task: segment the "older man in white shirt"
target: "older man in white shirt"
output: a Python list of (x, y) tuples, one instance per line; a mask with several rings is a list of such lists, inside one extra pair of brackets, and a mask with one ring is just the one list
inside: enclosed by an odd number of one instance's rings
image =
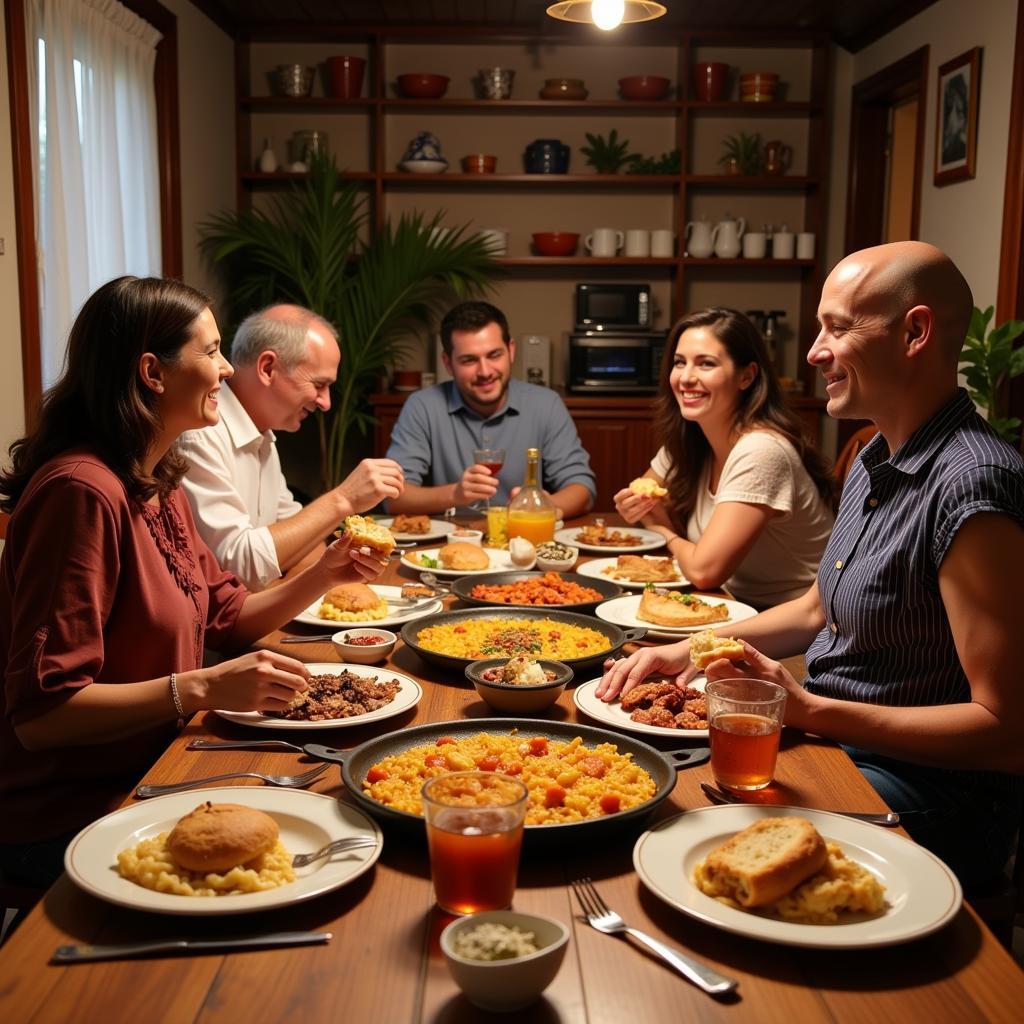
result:
[(178, 446), (189, 467), (182, 482), (201, 534), (222, 565), (239, 575), (250, 588), (258, 591), (319, 552), (325, 538), (347, 515), (368, 510), (385, 498), (397, 498), (404, 492), (402, 468), (390, 459), (364, 459), (341, 484), (304, 507), (294, 500), (282, 472), (273, 430), (295, 431), (310, 412), (331, 407), (329, 390), (337, 375), (341, 355), (336, 334), (330, 324), (306, 308), (277, 304), (250, 316), (240, 325), (232, 347), (233, 376), (221, 386), (218, 425), (182, 434)]

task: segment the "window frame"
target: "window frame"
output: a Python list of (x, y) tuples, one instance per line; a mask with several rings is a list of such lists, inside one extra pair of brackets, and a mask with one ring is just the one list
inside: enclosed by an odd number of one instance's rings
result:
[[(5, 10), (11, 118), (17, 265), (18, 269), (23, 383), (26, 429), (31, 430), (37, 420), (42, 396), (39, 294), (35, 224), (35, 200), (32, 167), (25, 0), (5, 0)], [(123, 5), (155, 27), (163, 36), (157, 45), (154, 72), (158, 145), (158, 170), (161, 218), (161, 271), (164, 276), (181, 278), (183, 269), (179, 128), (177, 17), (157, 0), (120, 0)]]

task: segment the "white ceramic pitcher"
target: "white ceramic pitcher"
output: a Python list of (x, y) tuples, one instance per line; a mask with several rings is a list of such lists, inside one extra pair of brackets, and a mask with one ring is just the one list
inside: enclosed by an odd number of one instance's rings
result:
[(711, 239), (715, 255), (721, 258), (736, 258), (741, 253), (741, 242), (746, 226), (746, 221), (741, 216), (737, 221), (728, 216), (715, 226), (711, 233)]
[(713, 236), (711, 224), (703, 218), (687, 223), (685, 228), (686, 254), (691, 257), (698, 258), (708, 258), (713, 252)]

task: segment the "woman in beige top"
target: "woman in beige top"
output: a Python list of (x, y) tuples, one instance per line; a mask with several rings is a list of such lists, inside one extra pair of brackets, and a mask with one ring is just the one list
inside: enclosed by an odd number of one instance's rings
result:
[(761, 608), (795, 598), (811, 585), (833, 523), (833, 479), (821, 455), (803, 438), (798, 420), (783, 402), (779, 383), (759, 331), (749, 319), (733, 309), (713, 308), (690, 314), (675, 325), (666, 346), (654, 424), (662, 445), (645, 475), (668, 489), (665, 497), (643, 496), (627, 488), (615, 494), (616, 509), (628, 523), (640, 523), (663, 536), (685, 576), (699, 589), (726, 587), (738, 598)]

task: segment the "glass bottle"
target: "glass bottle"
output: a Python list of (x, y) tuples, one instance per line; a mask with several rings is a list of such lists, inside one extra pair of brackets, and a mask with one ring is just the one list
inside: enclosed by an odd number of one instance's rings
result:
[(527, 463), (523, 486), (517, 495), (509, 501), (507, 534), (510, 539), (519, 536), (529, 540), (535, 545), (554, 540), (556, 509), (553, 503), (540, 486), (540, 449), (530, 448), (526, 451)]

